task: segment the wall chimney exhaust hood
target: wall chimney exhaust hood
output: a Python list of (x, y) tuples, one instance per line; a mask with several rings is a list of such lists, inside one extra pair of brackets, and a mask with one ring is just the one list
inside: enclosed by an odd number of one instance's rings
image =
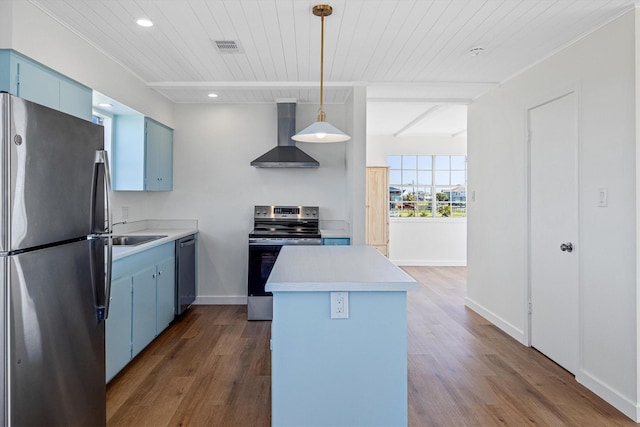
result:
[(277, 146), (271, 150), (251, 162), (252, 166), (264, 168), (311, 168), (319, 166), (319, 162), (295, 146), (295, 142), (290, 138), (295, 134), (296, 112), (296, 102), (277, 102), (278, 121), (277, 125), (278, 137)]

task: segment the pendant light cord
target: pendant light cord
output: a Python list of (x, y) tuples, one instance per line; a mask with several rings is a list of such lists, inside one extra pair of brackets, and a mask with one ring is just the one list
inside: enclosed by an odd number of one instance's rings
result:
[(318, 116), (318, 121), (325, 121), (326, 116), (323, 109), (323, 87), (324, 53), (324, 19), (325, 17), (323, 13), (321, 16), (321, 43), (320, 66), (320, 110)]

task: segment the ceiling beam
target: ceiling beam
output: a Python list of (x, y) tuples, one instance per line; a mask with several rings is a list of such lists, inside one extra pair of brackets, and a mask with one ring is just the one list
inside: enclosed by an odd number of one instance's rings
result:
[(437, 111), (443, 106), (439, 105), (435, 105), (427, 110), (427, 111), (423, 113), (402, 128), (392, 135), (396, 138), (423, 120)]
[(472, 102), (472, 98), (436, 98), (426, 97), (406, 98), (399, 97), (395, 98), (368, 98), (367, 101), (369, 103), (433, 103), (451, 105), (467, 105)]
[[(282, 89), (294, 89), (319, 88), (319, 81), (310, 82), (296, 81), (223, 81), (162, 81), (160, 82), (148, 82), (147, 86), (151, 88), (160, 89), (191, 89), (196, 90), (219, 89), (248, 90), (258, 90), (262, 89), (267, 90), (279, 88)], [(351, 82), (324, 82), (324, 87), (333, 88), (349, 88), (355, 85)]]

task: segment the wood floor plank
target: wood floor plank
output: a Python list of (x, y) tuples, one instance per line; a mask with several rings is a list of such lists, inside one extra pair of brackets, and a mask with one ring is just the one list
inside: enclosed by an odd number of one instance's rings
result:
[[(525, 347), (464, 305), (466, 271), (465, 267), (405, 267), (406, 271), (419, 282), (419, 289), (408, 294), (408, 411), (410, 427), (437, 426), (449, 427), (478, 426), (572, 426), (581, 427), (636, 426), (632, 421), (575, 381), (573, 376), (534, 349)], [(271, 388), (270, 321), (246, 321), (246, 306), (194, 306), (178, 319), (107, 386), (108, 426), (271, 426)]]

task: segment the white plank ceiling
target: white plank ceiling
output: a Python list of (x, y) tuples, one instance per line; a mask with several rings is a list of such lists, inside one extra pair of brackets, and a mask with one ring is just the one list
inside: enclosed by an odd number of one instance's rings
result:
[[(423, 133), (419, 127), (432, 129), (431, 133), (456, 133), (463, 130), (454, 120), (464, 109), (451, 104), (466, 104), (483, 92), (634, 7), (635, 0), (332, 0), (333, 14), (325, 19), (325, 103), (344, 103), (354, 83), (368, 85), (370, 133), (406, 135)], [(310, 12), (316, 1), (293, 0), (29, 0), (124, 66), (148, 85), (176, 103), (240, 102), (257, 103), (273, 102), (278, 98), (296, 98), (299, 103), (317, 103), (320, 60), (320, 19)], [(239, 53), (223, 53), (217, 49), (215, 41), (234, 41), (240, 46)], [(138, 27), (135, 21), (143, 16), (155, 22), (152, 28)], [(443, 123), (449, 121), (451, 126), (422, 126), (429, 121)], [(476, 47), (484, 49), (479, 56), (471, 56), (469, 50)], [(206, 96), (215, 91), (220, 97), (213, 99)], [(402, 119), (395, 113), (402, 110)]]

